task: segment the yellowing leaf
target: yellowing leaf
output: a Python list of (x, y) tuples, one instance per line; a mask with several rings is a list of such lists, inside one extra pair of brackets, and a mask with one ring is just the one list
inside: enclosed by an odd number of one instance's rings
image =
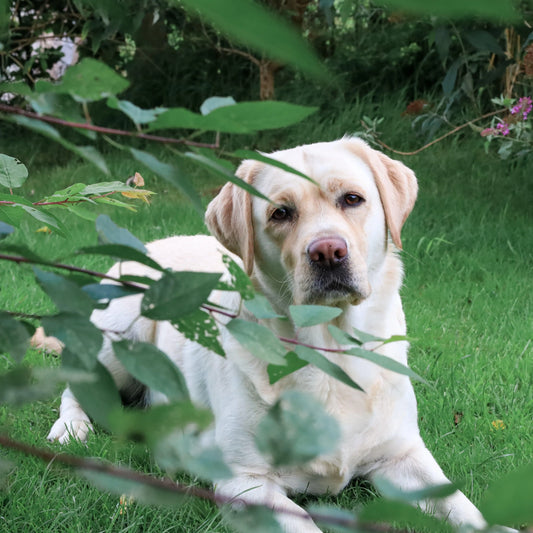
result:
[(506, 426), (503, 420), (498, 419), (491, 422), (492, 425), (495, 430), (502, 430), (506, 429)]
[(48, 226), (44, 226), (36, 230), (37, 233), (44, 233), (51, 234), (52, 232), (52, 231)]
[(131, 191), (125, 191), (121, 192), (122, 195), (128, 198), (135, 199), (139, 199), (143, 201), (148, 204), (150, 203), (149, 200), (149, 196), (153, 194), (151, 191), (139, 190), (133, 190)]

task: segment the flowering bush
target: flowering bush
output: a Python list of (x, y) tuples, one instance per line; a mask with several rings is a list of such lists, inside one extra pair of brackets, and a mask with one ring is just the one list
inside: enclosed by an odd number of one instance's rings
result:
[(531, 120), (528, 120), (533, 107), (533, 102), (531, 96), (524, 96), (519, 99), (503, 98), (496, 98), (491, 101), (497, 105), (503, 106), (508, 109), (508, 113), (502, 118), (495, 116), (492, 120), (491, 126), (480, 131), (481, 136), (486, 138), (485, 149), (488, 151), (491, 142), (495, 141), (499, 143), (498, 154), (502, 159), (506, 159), (512, 156), (523, 156), (533, 150), (533, 137), (532, 133)]

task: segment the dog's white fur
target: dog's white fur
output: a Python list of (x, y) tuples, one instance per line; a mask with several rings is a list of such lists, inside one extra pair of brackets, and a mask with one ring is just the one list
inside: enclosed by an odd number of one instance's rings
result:
[[(250, 502), (265, 503), (277, 510), (277, 518), (287, 533), (316, 533), (321, 531), (287, 495), (296, 492), (339, 492), (353, 476), (383, 477), (403, 489), (412, 490), (448, 481), (418, 434), (416, 399), (409, 378), (355, 357), (324, 354), (350, 375), (366, 392), (356, 391), (310, 365), (270, 386), (265, 363), (243, 349), (223, 327), (219, 336), (227, 356), (221, 357), (186, 339), (168, 323), (155, 323), (139, 316), (140, 295), (114, 300), (106, 310), (94, 311), (92, 319), (97, 326), (109, 331), (124, 331), (126, 337), (156, 344), (181, 368), (194, 401), (212, 409), (216, 418), (210, 437), (222, 450), (235, 478), (217, 483), (217, 490), (229, 497), (240, 496)], [(279, 205), (291, 208), (289, 220), (272, 220), (274, 206), (228, 183), (208, 207), (206, 221), (215, 236), (173, 237), (148, 244), (150, 255), (165, 267), (182, 270), (226, 272), (220, 256), (228, 250), (241, 258), (255, 285), (279, 313), (288, 314), (288, 305), (311, 303), (337, 305), (344, 313), (332, 323), (348, 332), (352, 327), (384, 338), (407, 333), (399, 292), (403, 274), (396, 248), (401, 248), (400, 231), (416, 199), (417, 183), (412, 171), (357, 139), (346, 138), (330, 143), (317, 143), (275, 153), (271, 156), (305, 173), (320, 186), (272, 166), (248, 160), (242, 164), (237, 174)], [(303, 466), (273, 470), (255, 448), (253, 435), (257, 423), (284, 390), (295, 389), (315, 395), (339, 424), (343, 435), (335, 451)], [(319, 238), (343, 239), (347, 249), (345, 287), (330, 287), (318, 280), (317, 268), (310, 259), (309, 246)], [(62, 396), (60, 415), (48, 438), (65, 442), (71, 436), (85, 441), (91, 424), (68, 388)], [(460, 491), (444, 499), (419, 502), (423, 508), (455, 524), (486, 525), (479, 511)], [(325, 324), (297, 330), (289, 321), (261, 320), (278, 336), (294, 338), (315, 346), (338, 348)], [(105, 340), (100, 359), (113, 374), (119, 388), (127, 388), (130, 378), (113, 356), (110, 339)], [(210, 300), (239, 311), (245, 319), (254, 320), (234, 293), (214, 293)], [(376, 351), (407, 365), (407, 342), (396, 342), (379, 347)], [(155, 272), (134, 262), (112, 267), (110, 274), (126, 273), (156, 276)], [(346, 205), (344, 199), (349, 192), (365, 199), (359, 206)]]

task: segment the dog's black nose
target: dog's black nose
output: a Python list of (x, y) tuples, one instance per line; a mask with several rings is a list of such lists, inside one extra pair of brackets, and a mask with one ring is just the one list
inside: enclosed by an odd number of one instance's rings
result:
[(312, 241), (308, 248), (307, 253), (311, 262), (317, 265), (327, 268), (333, 267), (341, 263), (347, 258), (348, 254), (347, 243), (343, 238), (334, 236), (332, 237), (324, 237)]

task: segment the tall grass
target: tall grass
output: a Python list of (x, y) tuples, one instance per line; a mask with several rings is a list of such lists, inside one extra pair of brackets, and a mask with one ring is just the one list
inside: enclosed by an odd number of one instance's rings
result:
[[(434, 388), (416, 384), (422, 436), (447, 474), (455, 481), (462, 481), (465, 493), (478, 503), (490, 482), (533, 457), (533, 371), (531, 362), (533, 237), (530, 202), (533, 195), (529, 161), (503, 162), (483, 152), (481, 140), (468, 132), (403, 161), (417, 172), (420, 186), (419, 200), (404, 230), (405, 285), (402, 292), (411, 342), (410, 365), (434, 384)], [(162, 510), (131, 503), (121, 506), (117, 498), (102, 493), (62, 469), (0, 450), (0, 458), (9, 458), (15, 466), (8, 480), (8, 490), (0, 495), (0, 531), (13, 532), (111, 531), (116, 532), (224, 532), (218, 509), (197, 500), (178, 510)], [(401, 117), (401, 96), (380, 102), (360, 101), (333, 112), (328, 106), (306, 122), (283, 132), (269, 132), (257, 137), (236, 137), (226, 142), (224, 148), (249, 147), (266, 151), (321, 140), (329, 140), (358, 129), (361, 115), (385, 116), (383, 139), (389, 144), (415, 148), (419, 141), (411, 134), (409, 122)], [(106, 210), (118, 224), (126, 227), (144, 241), (172, 234), (205, 232), (204, 224), (178, 193), (119, 154), (109, 158), (113, 176), (121, 180), (139, 170), (146, 179), (146, 187), (157, 192), (150, 206), (141, 205), (136, 212)], [(77, 181), (91, 182), (103, 180), (92, 167), (41, 141), (33, 140), (30, 154), (27, 138), (14, 138), (0, 146), (0, 151), (20, 158), (31, 167), (25, 193), (36, 198)], [(0, 408), (0, 426), (16, 438), (37, 445), (46, 445), (45, 438), (58, 410), (58, 398), (16, 409)], [(0, 300), (5, 309), (37, 313), (52, 309), (50, 302), (32, 282), (28, 268), (2, 264), (0, 270)], [(95, 242), (90, 223), (70, 216), (65, 218), (73, 236), (70, 241), (53, 234), (36, 233), (37, 225), (28, 222), (9, 240), (25, 243), (49, 257), (65, 257), (80, 245)], [(73, 442), (64, 449), (85, 456), (96, 456), (161, 475), (145, 450), (116, 441), (99, 427), (86, 446)], [(354, 481), (339, 497), (327, 496), (320, 500), (352, 508), (374, 496), (371, 485)], [(217, 185), (214, 180), (191, 169), (207, 203)], [(45, 366), (59, 364), (56, 357), (30, 350), (28, 364)], [(90, 268), (106, 269), (110, 263), (100, 258), (85, 257), (74, 260)], [(2, 371), (12, 365), (6, 357), (0, 359)], [(301, 503), (315, 500), (300, 496)]]

